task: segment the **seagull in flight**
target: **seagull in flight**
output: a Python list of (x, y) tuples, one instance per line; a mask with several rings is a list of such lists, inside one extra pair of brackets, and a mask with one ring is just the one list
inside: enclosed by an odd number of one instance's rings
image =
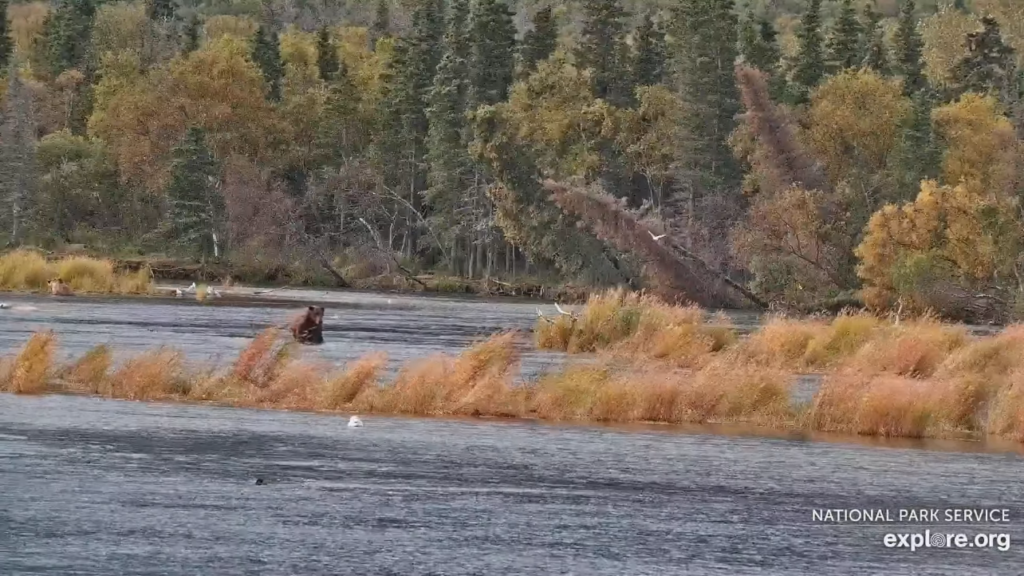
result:
[(668, 234), (654, 235), (654, 233), (649, 230), (648, 231), (654, 241), (657, 241), (666, 236)]

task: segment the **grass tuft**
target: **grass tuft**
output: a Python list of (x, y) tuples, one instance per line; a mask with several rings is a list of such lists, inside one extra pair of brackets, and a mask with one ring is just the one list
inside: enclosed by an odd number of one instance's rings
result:
[(68, 367), (63, 374), (63, 380), (71, 390), (87, 393), (98, 394), (107, 386), (108, 374), (112, 364), (112, 353), (106, 345), (98, 345), (91, 349), (83, 356)]
[(49, 261), (40, 252), (22, 249), (9, 252), (0, 256), (0, 289), (16, 291), (45, 291), (49, 280), (58, 277), (68, 283), (74, 292), (87, 293), (145, 294), (152, 291), (151, 271), (146, 267), (135, 272), (122, 273), (117, 271), (112, 261), (81, 256), (69, 256), (57, 261)]
[(18, 394), (40, 394), (47, 391), (48, 380), (53, 364), (53, 359), (56, 341), (52, 331), (35, 332), (16, 357), (11, 367), (8, 385), (8, 391)]
[(160, 348), (154, 351), (142, 353), (128, 360), (111, 375), (101, 393), (107, 397), (134, 400), (156, 400), (188, 397), (192, 382), (185, 371), (183, 354), (179, 351), (169, 348)]

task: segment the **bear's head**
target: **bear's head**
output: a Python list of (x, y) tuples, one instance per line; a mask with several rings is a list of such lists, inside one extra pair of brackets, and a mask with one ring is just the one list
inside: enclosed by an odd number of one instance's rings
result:
[(309, 306), (307, 312), (307, 318), (314, 321), (318, 327), (323, 325), (324, 307), (314, 306)]

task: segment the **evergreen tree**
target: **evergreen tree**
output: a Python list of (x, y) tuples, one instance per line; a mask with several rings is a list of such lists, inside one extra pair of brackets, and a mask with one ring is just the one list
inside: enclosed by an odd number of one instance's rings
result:
[(9, 79), (0, 131), (0, 192), (10, 210), (9, 228), (10, 232), (8, 245), (19, 245), (24, 238), (27, 226), (32, 217), (34, 194), (38, 177), (36, 161), (35, 142), (36, 127), (31, 96), (18, 74), (16, 65), (12, 61), (7, 74)]
[(833, 25), (828, 44), (828, 52), (829, 68), (834, 71), (858, 67), (863, 60), (862, 50), (864, 30), (857, 17), (856, 8), (851, 0), (843, 0), (839, 15)]
[(13, 43), (11, 35), (10, 24), (8, 16), (8, 0), (0, 0), (0, 12), (4, 17), (0, 20), (0, 67), (5, 67), (10, 58), (13, 53)]
[(502, 0), (476, 0), (472, 8), (470, 29), (471, 49), (470, 74), (471, 81), (470, 90), (471, 108), (500, 102), (505, 100), (514, 77), (514, 61), (510, 56), (514, 54), (516, 30), (513, 21), (513, 14)]
[(182, 49), (182, 53), (186, 55), (198, 50), (200, 45), (200, 24), (197, 17), (194, 13), (187, 22), (183, 32)]
[(781, 52), (777, 38), (778, 34), (773, 25), (766, 19), (762, 18), (757, 22), (757, 26), (752, 18), (748, 18), (744, 23), (740, 32), (740, 51), (745, 61), (751, 66), (763, 72), (775, 75), (778, 70), (781, 59)]
[(633, 81), (633, 86), (648, 86), (661, 83), (665, 76), (667, 61), (667, 53), (665, 33), (648, 12), (636, 31), (634, 44)]
[(624, 72), (629, 64), (625, 59), (626, 52), (625, 23), (626, 13), (619, 4), (619, 0), (582, 0), (583, 27), (576, 51), (576, 62), (579, 67), (590, 69), (594, 96), (606, 100), (615, 105), (621, 105), (629, 101), (631, 89), (623, 79), (627, 77)]
[(444, 237), (445, 244), (453, 246), (467, 223), (457, 215), (468, 186), (467, 177), (472, 165), (468, 153), (468, 137), (466, 119), (469, 62), (467, 61), (468, 45), (466, 41), (469, 6), (468, 0), (453, 0), (447, 31), (444, 38), (444, 54), (439, 65), (430, 94), (427, 115), (429, 126), (427, 142), (429, 170), (426, 198), (431, 208), (432, 218)]
[(1020, 100), (1019, 83), (1015, 50), (1004, 42), (998, 22), (990, 16), (984, 16), (981, 20), (983, 30), (968, 34), (966, 42), (968, 53), (951, 71), (958, 94), (970, 91), (982, 94), (992, 94), (999, 98), (1002, 103), (1012, 108)]
[[(384, 173), (387, 184), (394, 189), (407, 191), (407, 202), (418, 212), (422, 193), (426, 186), (426, 144), (428, 123), (425, 111), (429, 105), (428, 98), (440, 57), (442, 39), (445, 29), (443, 2), (439, 0), (428, 0), (419, 4), (411, 16), (411, 29), (408, 35), (396, 42), (393, 56), (386, 71), (383, 110), (375, 144), (375, 153)], [(418, 243), (418, 228), (410, 225), (406, 247), (406, 255), (410, 256)], [(417, 217), (411, 214), (408, 221), (415, 222)]]
[(890, 200), (897, 202), (913, 201), (920, 189), (921, 180), (937, 178), (941, 162), (941, 151), (935, 137), (932, 125), (931, 116), (933, 102), (923, 92), (913, 95), (911, 112), (901, 129), (901, 138), (895, 151), (894, 172), (895, 172), (897, 197)]
[(864, 37), (863, 58), (862, 65), (886, 76), (890, 70), (890, 64), (884, 38), (884, 32), (881, 25), (882, 15), (872, 8), (872, 4), (866, 4), (863, 15), (865, 32)]
[(317, 59), (319, 74), (320, 78), (325, 82), (332, 82), (338, 73), (341, 66), (337, 51), (330, 37), (329, 28), (325, 25), (320, 28), (318, 33), (317, 50)]
[(523, 37), (522, 44), (519, 51), (519, 71), (521, 75), (526, 76), (533, 72), (536, 68), (537, 63), (551, 56), (557, 47), (558, 35), (558, 28), (553, 16), (551, 7), (547, 6), (537, 11), (532, 20), (532, 29), (526, 32)]
[(314, 144), (317, 165), (335, 167), (344, 163), (346, 159), (361, 152), (364, 146), (367, 135), (361, 129), (359, 114), (359, 104), (360, 94), (353, 83), (343, 62), (339, 62), (338, 67), (329, 80), (322, 115), (317, 125)]
[(252, 54), (252, 59), (259, 67), (262, 72), (268, 88), (268, 99), (275, 102), (279, 101), (281, 97), (281, 82), (283, 75), (283, 63), (280, 55), (278, 34), (262, 23), (257, 30), (253, 41)]
[(175, 8), (173, 0), (147, 0), (146, 5), (147, 15), (150, 20), (161, 22), (167, 22), (173, 19), (175, 15)]
[(45, 47), (45, 57), (51, 74), (56, 77), (67, 69), (80, 68), (85, 65), (95, 17), (95, 5), (92, 0), (68, 0), (49, 13), (45, 21), (42, 41)]
[(378, 39), (390, 36), (390, 13), (389, 0), (378, 0), (374, 22), (371, 27), (372, 37), (374, 41)]
[(916, 6), (914, 0), (903, 0), (897, 28), (894, 38), (895, 46), (895, 63), (896, 71), (903, 77), (904, 93), (908, 95), (914, 94), (926, 88), (927, 84), (924, 74), (924, 66), (922, 57), (923, 41), (919, 32), (915, 15)]
[[(674, 51), (674, 74), (680, 97), (687, 107), (686, 127), (692, 141), (686, 144), (687, 170), (697, 175), (700, 181), (696, 189), (723, 193), (728, 190), (737, 190), (740, 177), (738, 166), (728, 144), (728, 138), (736, 126), (736, 114), (740, 111), (739, 96), (734, 76), (734, 64), (737, 58), (738, 24), (732, 0), (682, 0), (674, 10), (672, 36), (678, 45)], [(697, 195), (691, 196), (691, 209)]]
[(221, 232), (225, 216), (225, 204), (219, 189), (219, 165), (207, 145), (205, 133), (201, 128), (190, 127), (182, 140), (173, 150), (170, 177), (166, 192), (170, 203), (170, 227), (175, 242), (189, 252), (204, 255), (211, 254), (215, 257), (221, 257), (224, 237)]
[(795, 85), (797, 102), (804, 102), (808, 100), (810, 91), (817, 86), (825, 75), (825, 64), (823, 52), (824, 41), (821, 29), (821, 0), (809, 0), (808, 7), (803, 16), (797, 35), (799, 50), (794, 63), (793, 80)]

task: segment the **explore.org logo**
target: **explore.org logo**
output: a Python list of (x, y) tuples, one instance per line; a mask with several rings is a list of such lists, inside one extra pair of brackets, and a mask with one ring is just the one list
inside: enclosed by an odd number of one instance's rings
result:
[(1010, 549), (1010, 535), (1005, 533), (995, 534), (979, 533), (972, 537), (963, 533), (946, 533), (924, 530), (924, 532), (908, 533), (888, 533), (883, 536), (883, 544), (889, 548), (909, 548), (912, 552), (922, 548), (992, 548), (1004, 552)]

